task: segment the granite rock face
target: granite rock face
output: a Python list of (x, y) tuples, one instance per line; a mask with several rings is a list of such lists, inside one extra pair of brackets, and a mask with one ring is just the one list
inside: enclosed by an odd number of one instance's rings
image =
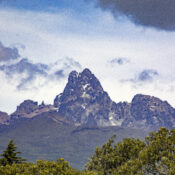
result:
[(133, 120), (130, 124), (132, 127), (132, 125), (137, 128), (141, 127), (142, 128), (158, 128), (162, 127), (173, 128), (175, 127), (175, 110), (167, 101), (163, 101), (158, 98), (151, 96), (147, 95), (137, 94), (133, 99), (131, 105), (131, 109), (130, 109)]
[(175, 109), (169, 105), (166, 101), (162, 101), (158, 98), (146, 95), (138, 94), (134, 97), (131, 103), (125, 102), (116, 103), (112, 101), (107, 93), (103, 89), (98, 79), (93, 75), (89, 69), (84, 69), (83, 72), (79, 73), (75, 71), (72, 71), (69, 76), (67, 84), (62, 94), (57, 95), (54, 101), (54, 105), (58, 110), (58, 112), (68, 120), (73, 122), (79, 125), (106, 126), (117, 126), (148, 129), (158, 128), (164, 126), (168, 128), (175, 127)]
[(117, 107), (116, 103), (113, 102), (108, 95), (103, 89), (98, 79), (94, 76), (89, 69), (84, 69), (82, 73), (78, 73), (75, 71), (71, 72), (68, 79), (68, 82), (62, 94), (58, 95), (55, 99), (54, 102), (54, 106), (58, 108), (60, 114), (65, 117), (69, 120), (73, 121), (78, 124), (96, 125), (101, 126), (118, 125), (120, 118), (117, 118), (118, 116), (114, 114), (117, 112)]
[(38, 103), (31, 100), (26, 100), (23, 102), (18, 106), (17, 107), (16, 111), (12, 114), (11, 113), (11, 118), (14, 119), (15, 119), (19, 118), (24, 117), (28, 114), (32, 113), (34, 111), (38, 108)]
[(30, 100), (26, 100), (23, 102), (18, 106), (17, 107), (16, 111), (9, 116), (11, 116), (11, 120), (14, 120), (22, 118), (31, 118), (36, 116), (44, 112), (47, 112), (53, 109), (53, 106), (51, 105), (45, 105), (43, 101), (42, 104), (38, 105), (38, 102), (37, 102)]

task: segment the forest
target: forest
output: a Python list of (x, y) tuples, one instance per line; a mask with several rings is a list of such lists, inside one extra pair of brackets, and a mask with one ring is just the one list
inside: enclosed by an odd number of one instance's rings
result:
[(116, 135), (114, 135), (104, 144), (100, 147), (96, 147), (96, 148), (93, 154), (89, 159), (83, 170), (77, 170), (71, 167), (69, 163), (65, 160), (62, 157), (55, 161), (42, 160), (38, 160), (34, 163), (30, 162), (20, 156), (20, 152), (18, 151), (14, 141), (10, 139), (9, 143), (4, 151), (2, 151), (0, 162), (0, 175), (175, 175), (175, 129), (169, 130), (163, 127), (156, 132), (150, 132), (149, 136), (145, 137), (144, 141), (139, 139), (131, 138), (125, 138), (120, 142), (115, 142)]

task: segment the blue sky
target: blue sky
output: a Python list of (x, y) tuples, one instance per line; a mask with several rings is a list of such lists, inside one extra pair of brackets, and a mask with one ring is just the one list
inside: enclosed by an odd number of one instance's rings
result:
[(64, 9), (72, 9), (77, 11), (80, 13), (87, 12), (89, 9), (90, 4), (94, 4), (94, 2), (90, 2), (83, 0), (78, 0), (80, 1), (74, 0), (28, 0), (22, 1), (24, 0), (3, 0), (1, 3), (1, 7), (6, 8), (15, 8), (23, 10), (41, 11), (54, 11), (59, 10), (57, 11)]
[[(17, 105), (26, 99), (32, 99), (40, 102), (43, 100), (47, 103), (53, 103), (53, 99), (57, 94), (61, 93), (67, 81), (68, 74), (73, 70), (82, 71), (86, 66), (98, 77), (103, 87), (109, 94), (112, 99), (117, 102), (122, 101), (131, 101), (134, 95), (138, 93), (153, 95), (168, 101), (171, 105), (175, 106), (175, 73), (174, 69), (175, 65), (175, 44), (174, 19), (174, 13), (168, 12), (157, 18), (153, 11), (144, 11), (144, 16), (141, 16), (139, 12), (130, 10), (126, 11), (125, 8), (121, 8), (118, 0), (115, 0), (116, 4), (110, 4), (114, 1), (98, 0), (39, 0), (32, 1), (26, 0), (3, 0), (0, 4), (0, 85), (1, 83), (0, 92), (0, 110), (9, 112), (10, 113), (14, 111)], [(156, 10), (161, 12), (163, 8), (160, 4)], [(144, 6), (151, 4), (138, 4), (140, 9)], [(128, 8), (128, 0), (122, 7)], [(168, 21), (161, 21), (168, 17)]]

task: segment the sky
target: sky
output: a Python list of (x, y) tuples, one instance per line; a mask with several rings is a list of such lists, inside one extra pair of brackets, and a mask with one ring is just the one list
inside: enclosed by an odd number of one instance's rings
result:
[(31, 99), (40, 103), (43, 101), (47, 104), (53, 104), (54, 97), (62, 92), (66, 84), (69, 73), (73, 70), (80, 72), (85, 68), (89, 68), (100, 81), (104, 89), (115, 102), (126, 101), (131, 102), (133, 96), (139, 93), (155, 96), (167, 101), (175, 108), (175, 19), (175, 0), (146, 0), (88, 0), (4, 0), (0, 0), (0, 111), (11, 113), (15, 111), (17, 105), (27, 99)]

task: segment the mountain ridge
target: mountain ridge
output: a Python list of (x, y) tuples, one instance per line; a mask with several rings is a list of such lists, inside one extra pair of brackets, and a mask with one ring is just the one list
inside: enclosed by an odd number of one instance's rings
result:
[(117, 103), (111, 100), (107, 92), (103, 90), (100, 82), (90, 70), (86, 68), (80, 73), (73, 71), (69, 74), (68, 81), (62, 93), (56, 96), (52, 105), (45, 105), (43, 101), (39, 106), (38, 103), (31, 100), (26, 100), (20, 104), (17, 108), (15, 112), (10, 115), (4, 113), (0, 113), (0, 124), (7, 124), (20, 118), (30, 118), (38, 116), (48, 112), (55, 111), (66, 120), (73, 123), (77, 126), (83, 125), (104, 127), (109, 126), (118, 126), (126, 128), (128, 127), (132, 128), (136, 128), (148, 130), (152, 130), (157, 129), (164, 126), (168, 128), (175, 128), (175, 110), (167, 101), (163, 101), (156, 97), (147, 95), (139, 94), (135, 95), (130, 103), (126, 102), (121, 102)]

